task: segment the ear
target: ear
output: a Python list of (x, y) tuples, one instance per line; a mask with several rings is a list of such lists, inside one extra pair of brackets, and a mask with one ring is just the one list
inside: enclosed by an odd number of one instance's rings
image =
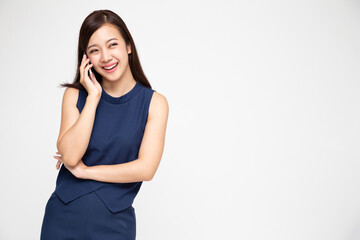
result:
[(128, 54), (131, 54), (131, 45), (129, 43), (127, 46), (127, 50)]

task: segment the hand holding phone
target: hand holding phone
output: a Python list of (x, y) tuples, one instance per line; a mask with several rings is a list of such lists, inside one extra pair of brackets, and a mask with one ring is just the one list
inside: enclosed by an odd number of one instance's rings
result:
[(90, 60), (87, 56), (85, 52), (84, 52), (80, 67), (80, 82), (88, 92), (88, 95), (92, 96), (92, 95), (100, 99), (102, 88), (98, 81), (97, 80), (94, 74), (91, 70), (92, 65), (93, 66), (90, 62)]

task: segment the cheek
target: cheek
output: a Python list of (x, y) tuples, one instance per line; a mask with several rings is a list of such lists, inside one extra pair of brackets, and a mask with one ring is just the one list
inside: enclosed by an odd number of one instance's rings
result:
[(127, 51), (122, 51), (119, 59), (120, 59), (121, 62), (124, 63), (128, 62), (129, 58), (128, 60), (128, 55)]
[(97, 64), (99, 60), (97, 56), (90, 56), (89, 58), (91, 63), (94, 65), (96, 65)]
[(127, 54), (128, 56), (126, 49), (124, 48), (119, 48), (115, 50), (114, 53), (119, 59), (122, 59), (127, 58)]
[(90, 61), (93, 65), (92, 69), (93, 68), (96, 70), (101, 68), (97, 65), (101, 64), (99, 63), (100, 59), (98, 56), (93, 56), (89, 57)]

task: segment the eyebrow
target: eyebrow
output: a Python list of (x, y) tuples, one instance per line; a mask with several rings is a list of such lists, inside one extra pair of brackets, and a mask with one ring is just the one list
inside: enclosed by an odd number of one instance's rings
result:
[[(112, 38), (108, 40), (107, 41), (106, 43), (112, 40), (119, 40), (116, 38)], [(97, 45), (98, 44), (94, 44), (90, 46), (86, 49), (88, 49), (92, 47)]]

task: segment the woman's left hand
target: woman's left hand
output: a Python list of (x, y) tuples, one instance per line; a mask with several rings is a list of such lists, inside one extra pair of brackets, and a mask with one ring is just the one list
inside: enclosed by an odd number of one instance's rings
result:
[[(88, 167), (88, 165), (87, 167), (81, 159), (76, 166), (72, 167), (70, 167), (65, 164), (65, 166), (75, 177), (80, 178), (85, 178), (85, 172)], [(61, 156), (61, 155), (58, 156), (54, 155), (53, 157), (56, 159), (58, 159), (58, 161), (56, 165), (56, 169), (59, 170), (61, 163), (63, 163)], [(61, 153), (57, 152), (55, 153), (59, 154)]]

